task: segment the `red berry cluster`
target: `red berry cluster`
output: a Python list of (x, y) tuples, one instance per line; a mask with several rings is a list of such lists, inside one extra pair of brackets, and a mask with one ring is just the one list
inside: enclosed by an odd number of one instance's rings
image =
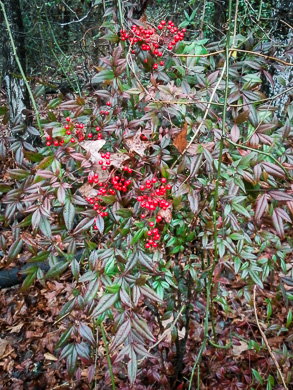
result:
[[(154, 241), (159, 241), (161, 236), (160, 237), (159, 230), (156, 228), (152, 229), (154, 230), (149, 230), (147, 231), (147, 235), (153, 238), (148, 239), (145, 245), (145, 248), (148, 249), (152, 246), (152, 247), (156, 248), (158, 244)], [(152, 221), (148, 223), (150, 227), (153, 228), (155, 224)], [(162, 219), (162, 217), (161, 216), (157, 216), (157, 221), (161, 221)]]
[[(124, 41), (128, 40), (133, 47), (136, 43), (139, 49), (143, 51), (152, 53), (155, 57), (159, 57), (159, 58), (163, 56), (163, 52), (159, 50), (160, 47), (159, 42), (166, 43), (166, 40), (161, 40), (162, 34), (161, 32), (160, 36), (156, 34), (154, 28), (150, 29), (146, 29), (142, 26), (138, 26), (134, 24), (132, 27), (131, 32), (126, 32), (126, 30), (120, 30), (121, 36), (121, 40)], [(157, 26), (159, 30), (163, 30), (165, 27), (164, 36), (167, 38), (171, 38), (171, 42), (168, 45), (168, 49), (171, 50), (176, 43), (184, 39), (184, 33), (186, 32), (186, 28), (179, 31), (172, 21), (168, 21), (168, 25), (165, 20), (162, 20), (160, 24)], [(154, 69), (158, 69), (158, 66), (164, 66), (164, 61), (160, 61), (159, 63), (154, 63), (153, 66)], [(131, 54), (137, 54), (137, 50), (133, 49)], [(148, 63), (148, 59), (145, 57), (145, 63)]]
[[(112, 178), (112, 183), (114, 187), (115, 190), (122, 192), (127, 192), (127, 189), (130, 184), (131, 184), (131, 180), (129, 179), (127, 180), (123, 177), (116, 176)], [(114, 195), (115, 193), (116, 192), (112, 189), (109, 189), (109, 194)]]
[[(159, 187), (160, 184), (155, 177), (150, 180), (146, 180), (146, 184), (139, 187), (142, 192), (148, 189), (152, 189), (153, 192), (149, 196), (147, 195), (138, 196), (137, 201), (141, 202), (141, 207), (149, 210), (152, 212), (158, 207), (164, 210), (168, 208), (170, 204), (164, 199), (159, 198), (160, 196), (164, 196), (167, 190), (169, 190), (173, 187), (169, 184), (165, 185), (167, 186), (162, 185)], [(166, 183), (166, 179), (162, 178), (160, 183), (165, 184)], [(145, 219), (145, 214), (142, 214), (141, 217)]]
[[(108, 214), (105, 210), (106, 210), (106, 207), (101, 204), (102, 203), (102, 199), (97, 197), (91, 198), (92, 197), (88, 197), (87, 200), (91, 206), (92, 205), (93, 205), (93, 209), (97, 211), (97, 214), (101, 216), (103, 218), (109, 215)], [(95, 218), (94, 221), (94, 230), (97, 230), (96, 221), (97, 218)]]
[[(166, 178), (162, 178), (161, 181), (154, 177), (150, 180), (146, 180), (145, 184), (140, 185), (139, 189), (143, 192), (150, 190), (152, 191), (149, 195), (145, 194), (141, 195), (136, 198), (138, 202), (140, 202), (141, 207), (145, 209), (150, 211), (150, 215), (158, 209), (167, 210), (170, 205), (170, 203), (163, 198), (169, 189), (170, 191), (172, 187), (170, 184), (166, 184), (167, 180)], [(157, 228), (155, 228), (152, 230), (148, 230), (147, 235), (152, 238), (147, 240), (145, 246), (147, 250), (151, 247), (157, 248), (157, 242), (155, 241), (159, 241), (160, 235)], [(162, 221), (162, 217), (158, 214), (155, 221), (158, 223)], [(148, 225), (152, 228), (155, 226), (155, 222), (151, 221)], [(142, 213), (141, 216), (142, 220), (146, 218), (146, 214)]]
[[(63, 126), (66, 131), (66, 135), (68, 136), (73, 135), (70, 140), (71, 143), (75, 143), (76, 141), (81, 142), (85, 140), (86, 138), (90, 140), (95, 139), (99, 140), (102, 139), (101, 128), (99, 126), (95, 129), (97, 133), (96, 137), (92, 132), (89, 132), (86, 136), (84, 128), (84, 124), (76, 122), (76, 123), (73, 122), (70, 117), (67, 117), (66, 120), (67, 123)], [(46, 140), (47, 140), (46, 145), (49, 146), (53, 145), (57, 147), (57, 146), (62, 145), (66, 142), (69, 142), (69, 138), (68, 140), (64, 139), (60, 140), (56, 139), (53, 139), (51, 135), (47, 135)], [(110, 111), (102, 111), (99, 113), (103, 114), (108, 115)], [(111, 106), (111, 102), (109, 100), (106, 104), (107, 106)]]

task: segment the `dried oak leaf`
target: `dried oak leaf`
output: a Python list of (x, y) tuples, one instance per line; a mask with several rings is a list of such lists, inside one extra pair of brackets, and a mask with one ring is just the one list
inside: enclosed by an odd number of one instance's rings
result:
[(187, 139), (186, 141), (187, 133), (187, 122), (185, 122), (181, 131), (175, 138), (173, 142), (173, 145), (182, 153), (185, 149), (187, 145)]
[(140, 139), (141, 135), (141, 131), (138, 131), (135, 135), (134, 137), (126, 139), (125, 141), (128, 147), (130, 152), (134, 152), (138, 154), (139, 156), (144, 157), (145, 155), (145, 150), (150, 147), (153, 143), (154, 142), (147, 141), (143, 141)]
[(92, 161), (99, 161), (101, 158), (101, 154), (100, 156), (99, 150), (103, 147), (106, 142), (105, 140), (97, 140), (95, 141), (84, 141), (80, 143), (80, 146), (88, 152), (90, 152)]
[(86, 198), (89, 197), (94, 197), (98, 194), (98, 190), (97, 190), (90, 185), (89, 183), (84, 183), (79, 189), (80, 194)]
[(162, 218), (164, 220), (168, 223), (170, 223), (172, 219), (172, 213), (170, 207), (169, 208), (165, 210), (161, 209), (158, 213)]

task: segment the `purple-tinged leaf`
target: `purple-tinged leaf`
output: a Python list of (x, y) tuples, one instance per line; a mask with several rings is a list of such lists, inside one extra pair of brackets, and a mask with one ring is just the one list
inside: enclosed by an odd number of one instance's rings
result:
[(129, 355), (130, 359), (127, 365), (128, 373), (128, 377), (131, 385), (133, 385), (136, 379), (137, 371), (137, 360), (136, 355), (133, 349), (131, 347)]
[[(146, 337), (151, 341), (155, 341), (155, 339), (151, 332), (150, 332), (149, 328), (147, 324), (144, 320), (140, 318), (135, 314), (134, 315), (132, 319), (132, 323), (133, 325), (136, 324), (142, 331), (143, 329), (144, 337)], [(139, 330), (137, 329), (139, 328), (135, 327), (136, 330)], [(139, 332), (138, 332), (138, 333), (142, 334)]]
[(156, 301), (160, 303), (164, 303), (163, 302), (155, 292), (149, 287), (145, 285), (146, 286), (140, 286), (141, 293), (145, 296), (152, 300)]
[(281, 218), (289, 223), (292, 223), (291, 219), (287, 213), (282, 209), (280, 208), (276, 208), (275, 211), (278, 215)]
[(284, 237), (284, 227), (282, 218), (281, 218), (275, 210), (273, 210), (272, 216), (272, 220), (277, 233), (280, 238), (283, 239)]
[(240, 131), (238, 126), (236, 125), (238, 124), (234, 124), (232, 127), (231, 132), (231, 140), (236, 143), (237, 143), (238, 139), (239, 141), (240, 135)]
[(138, 303), (140, 296), (141, 295), (139, 286), (135, 285), (134, 285), (132, 289), (132, 297), (135, 308), (136, 307)]
[(123, 348), (122, 349), (117, 356), (115, 360), (115, 363), (117, 363), (124, 359), (126, 355), (129, 355), (131, 346), (129, 343), (128, 345), (127, 345)]
[(88, 346), (85, 342), (82, 342), (75, 345), (76, 351), (78, 355), (84, 363), (88, 364), (92, 362), (92, 360), (90, 354), (90, 350)]
[(271, 74), (265, 70), (263, 70), (263, 72), (267, 80), (271, 85), (273, 88), (274, 86), (274, 82), (273, 78)]
[(95, 339), (94, 339), (92, 330), (89, 326), (82, 322), (80, 322), (79, 327), (79, 332), (81, 337), (86, 340), (90, 342), (90, 343), (95, 345)]
[(257, 201), (256, 205), (255, 214), (255, 220), (260, 220), (266, 209), (268, 205), (268, 201), (269, 197), (268, 194), (263, 194)]
[(261, 168), (260, 164), (256, 164), (253, 169), (254, 173), (254, 177), (257, 184), (258, 183), (260, 179), (262, 171)]
[(99, 303), (92, 314), (93, 317), (97, 317), (98, 316), (104, 312), (112, 307), (117, 300), (118, 298), (118, 293), (114, 293), (116, 294), (106, 294), (100, 299)]
[(74, 348), (74, 344), (73, 343), (69, 343), (71, 344), (66, 345), (63, 349), (60, 355), (59, 360), (63, 360), (62, 359), (67, 357), (70, 353), (71, 354)]
[(98, 276), (97, 278), (91, 281), (89, 285), (86, 293), (84, 297), (85, 302), (87, 303), (91, 303), (96, 296), (97, 293), (99, 288), (100, 283), (99, 278)]
[(121, 344), (123, 343), (128, 336), (131, 330), (131, 323), (129, 319), (127, 321), (120, 326), (118, 330), (112, 343), (111, 348), (112, 351)]
[(138, 343), (136, 344), (134, 344), (133, 347), (135, 351), (137, 354), (143, 356), (141, 357), (146, 357), (153, 358), (154, 356), (149, 353), (144, 347), (142, 344)]
[(278, 201), (282, 201), (286, 202), (289, 201), (293, 201), (293, 197), (285, 192), (283, 191), (270, 191), (269, 194), (272, 198)]
[(198, 211), (198, 195), (196, 190), (192, 189), (189, 193), (188, 195), (188, 199), (192, 213), (196, 214)]
[(119, 292), (121, 301), (124, 305), (125, 305), (131, 308), (132, 308), (132, 304), (130, 296), (128, 295), (126, 291), (122, 288), (121, 287)]
[(65, 201), (65, 190), (63, 186), (61, 185), (60, 185), (57, 192), (57, 197), (60, 203), (63, 205)]
[(77, 365), (77, 356), (78, 358), (77, 352), (75, 346), (72, 351), (67, 357), (66, 366), (68, 374), (69, 379), (72, 379), (73, 375), (74, 376)]
[(104, 230), (104, 219), (98, 214), (96, 218), (96, 224), (98, 231), (102, 234)]
[(262, 162), (262, 164), (267, 173), (273, 176), (274, 177), (281, 178), (285, 178), (285, 174), (282, 168), (275, 164), (267, 162)]
[(48, 170), (39, 170), (36, 172), (36, 176), (39, 176), (45, 178), (50, 178), (55, 177), (55, 174), (52, 172)]
[(75, 235), (84, 231), (88, 229), (92, 226), (94, 222), (94, 218), (92, 218), (86, 217), (77, 225), (73, 233)]
[(125, 268), (125, 272), (129, 272), (136, 264), (138, 259), (138, 256), (137, 251), (133, 251), (135, 252), (131, 253), (127, 261)]
[(69, 230), (67, 231), (71, 231), (73, 227), (73, 223), (75, 215), (75, 208), (71, 202), (69, 201), (67, 201), (64, 206), (63, 209), (63, 216), (66, 227)]

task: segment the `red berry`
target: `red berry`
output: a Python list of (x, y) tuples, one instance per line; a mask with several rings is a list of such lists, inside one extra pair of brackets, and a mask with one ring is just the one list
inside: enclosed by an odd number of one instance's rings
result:
[(98, 132), (102, 129), (100, 127), (96, 127), (96, 131)]
[(49, 135), (45, 138), (49, 141), (51, 140), (51, 136)]
[(185, 33), (186, 31), (185, 27), (184, 29), (183, 27), (182, 32)]
[(69, 125), (65, 125), (64, 128), (67, 130), (70, 128)]
[(100, 164), (98, 165), (103, 165), (103, 161), (101, 160), (100, 159), (98, 163)]
[(66, 119), (67, 122), (70, 122), (71, 120), (70, 116), (69, 118), (68, 116)]
[(70, 129), (69, 131), (68, 129), (66, 132), (67, 135), (70, 135), (71, 133)]
[(172, 25), (173, 22), (170, 20), (168, 22), (169, 25)]
[(49, 141), (47, 141), (46, 144), (47, 146), (51, 146), (51, 142)]
[(128, 168), (128, 173), (132, 173), (132, 169), (130, 168)]
[(150, 248), (150, 244), (148, 243), (146, 243), (145, 246), (146, 249)]
[(70, 142), (73, 143), (75, 142), (75, 138), (71, 138)]
[(141, 218), (143, 219), (147, 216), (145, 214), (141, 214)]
[(164, 62), (162, 61), (160, 61), (160, 66), (163, 66), (164, 64)]
[(105, 111), (105, 115), (109, 115), (109, 111)]
[(111, 106), (111, 102), (109, 100), (106, 104), (107, 106)]
[(165, 22), (167, 21), (163, 20), (161, 21), (161, 25), (165, 26), (164, 25), (167, 23)]
[(152, 235), (152, 233), (149, 229), (149, 231), (147, 231), (147, 235), (150, 236)]
[(79, 128), (82, 129), (84, 128), (84, 125), (83, 124), (79, 124)]
[(104, 114), (104, 110), (101, 110), (100, 113), (102, 116)]
[(152, 222), (149, 222), (149, 226), (153, 227), (155, 225), (154, 222), (150, 221)]
[(59, 143), (56, 139), (54, 142), (55, 147), (56, 146), (60, 145), (59, 144)]
[(157, 243), (155, 242), (151, 245), (153, 245), (153, 247), (157, 247)]
[(143, 185), (141, 185), (140, 188), (141, 191), (144, 191), (145, 190), (145, 186)]
[(102, 166), (102, 170), (106, 170), (108, 168), (106, 166)]
[(163, 219), (162, 218), (159, 214), (156, 219), (158, 223), (159, 222)]
[(156, 62), (153, 66), (154, 69), (157, 69), (158, 68), (158, 64)]
[(167, 179), (166, 181), (166, 178), (162, 178), (161, 181), (162, 183), (166, 183)]
[(152, 182), (155, 183), (157, 182), (157, 179), (156, 178), (152, 178)]
[(169, 51), (170, 50), (173, 48), (172, 44), (169, 44), (168, 47)]
[(169, 190), (173, 187), (169, 184), (165, 186), (167, 187), (166, 188)]
[(93, 137), (92, 133), (89, 133), (88, 136), (88, 138), (92, 138)]
[(163, 29), (163, 26), (162, 25), (158, 25), (158, 29), (161, 30)]
[(143, 61), (146, 63), (148, 62), (147, 58)]

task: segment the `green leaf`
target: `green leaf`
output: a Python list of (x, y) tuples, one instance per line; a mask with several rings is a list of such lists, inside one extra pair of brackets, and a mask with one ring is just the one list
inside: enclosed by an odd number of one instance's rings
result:
[(71, 231), (73, 227), (73, 223), (75, 215), (75, 208), (73, 204), (69, 201), (67, 201), (64, 206), (63, 210), (63, 214), (64, 220), (66, 227), (69, 231)]
[(4, 115), (8, 110), (8, 108), (4, 106), (1, 106), (0, 109), (0, 116)]
[(233, 209), (243, 215), (249, 218), (251, 217), (250, 213), (248, 212), (246, 208), (241, 205), (234, 203), (233, 202), (232, 207)]
[(52, 267), (51, 268), (47, 273), (45, 276), (46, 279), (55, 278), (53, 277), (59, 276), (62, 272), (66, 270), (69, 264), (69, 262), (67, 261), (60, 261)]
[(119, 42), (119, 36), (116, 34), (112, 32), (109, 33), (101, 37), (100, 39), (103, 39), (109, 41), (113, 43), (115, 43)]
[(144, 229), (141, 229), (137, 231), (134, 236), (131, 242), (131, 246), (132, 245), (138, 242), (139, 240), (142, 236), (144, 232)]
[(28, 290), (32, 285), (36, 279), (37, 275), (37, 271), (34, 272), (28, 275), (27, 276), (24, 281), (21, 287), (20, 291), (23, 292)]
[(56, 98), (52, 100), (51, 100), (48, 105), (47, 108), (49, 109), (53, 109), (60, 105), (62, 103), (62, 99), (60, 98)]
[(9, 264), (15, 259), (20, 252), (22, 248), (23, 242), (21, 238), (18, 238), (11, 246), (8, 253), (7, 262), (6, 264), (8, 265)]
[(128, 218), (132, 216), (132, 211), (129, 209), (123, 208), (121, 208), (114, 213), (117, 213), (115, 214), (124, 218)]
[(260, 374), (254, 369), (252, 369), (252, 371), (253, 375), (258, 382), (262, 385), (263, 385), (263, 380)]
[(71, 325), (62, 335), (59, 340), (59, 341), (55, 347), (55, 349), (57, 349), (63, 346), (67, 341), (71, 335), (72, 327)]
[(261, 287), (262, 288), (263, 288), (263, 284), (256, 271), (250, 270), (249, 269), (249, 274), (255, 283)]
[(98, 73), (98, 74), (93, 77), (91, 82), (94, 84), (101, 83), (107, 80), (107, 81), (112, 80), (114, 79), (115, 75), (113, 71), (114, 70), (103, 70)]
[(46, 218), (42, 215), (41, 214), (39, 225), (39, 227), (41, 231), (46, 237), (50, 238), (52, 237), (51, 226), (47, 218)]
[(55, 137), (62, 137), (66, 135), (66, 132), (65, 128), (59, 127), (61, 128), (56, 127), (53, 129), (52, 136)]

